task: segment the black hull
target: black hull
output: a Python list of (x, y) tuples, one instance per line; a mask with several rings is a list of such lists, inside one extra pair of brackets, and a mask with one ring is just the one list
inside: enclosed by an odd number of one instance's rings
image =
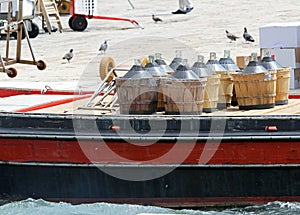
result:
[[(126, 203), (175, 207), (229, 206), (259, 204), (275, 201), (300, 201), (300, 116), (242, 116), (236, 117), (218, 116), (214, 117), (190, 116), (159, 116), (154, 118), (150, 116), (83, 116), (24, 114), (0, 114), (0, 173), (0, 200), (17, 200), (30, 198), (77, 203), (99, 202)], [(102, 169), (124, 176), (141, 181), (123, 180), (106, 174)], [(189, 153), (182, 159), (178, 157), (191, 142), (196, 142)], [(111, 157), (111, 153), (101, 150), (106, 145), (121, 158), (125, 157), (126, 161)], [(211, 157), (204, 153), (204, 160), (200, 160), (204, 152), (216, 153)], [(154, 159), (164, 157), (160, 152), (167, 154), (169, 159)], [(150, 148), (146, 146), (148, 141), (154, 141)], [(102, 166), (101, 170), (93, 165), (93, 162)], [(167, 173), (158, 175), (166, 169), (170, 169)], [(133, 143), (146, 143), (136, 147)], [(176, 168), (170, 164), (182, 164)], [(217, 150), (213, 147), (220, 143)], [(130, 144), (125, 141), (132, 140)], [(207, 151), (203, 150), (207, 146)], [(171, 153), (166, 153), (174, 149)]]
[[(248, 205), (259, 203), (265, 203), (271, 201), (298, 201), (300, 198), (300, 169), (298, 165), (282, 166), (283, 165), (267, 166), (254, 165), (250, 166), (232, 166), (228, 165), (212, 166), (182, 166), (178, 167), (173, 171), (161, 177), (152, 180), (140, 181), (131, 181), (119, 179), (111, 176), (105, 173), (96, 167), (87, 165), (72, 165), (63, 164), (54, 166), (50, 164), (46, 165), (27, 164), (23, 165), (15, 164), (0, 164), (0, 170), (1, 174), (0, 181), (1, 199), (10, 200), (17, 200), (30, 198), (37, 199), (41, 198), (52, 201), (64, 201), (73, 203), (96, 202), (129, 203), (170, 207), (191, 207), (214, 206), (225, 206)], [(149, 166), (145, 167), (137, 166), (131, 167), (119, 166), (109, 167), (127, 174), (143, 174), (150, 171), (153, 172), (162, 170), (167, 167)]]

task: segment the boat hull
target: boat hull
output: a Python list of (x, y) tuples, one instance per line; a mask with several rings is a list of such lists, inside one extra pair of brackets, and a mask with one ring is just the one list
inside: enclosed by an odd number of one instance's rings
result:
[[(99, 202), (126, 203), (175, 207), (233, 206), (266, 203), (270, 201), (300, 201), (300, 116), (238, 117), (179, 117), (165, 116), (161, 117), (141, 116), (113, 116), (105, 117), (34, 114), (0, 114), (0, 199), (10, 201), (31, 198), (76, 203)], [(214, 120), (217, 126), (211, 131)], [(166, 129), (158, 136), (161, 127)]]
[[(260, 165), (242, 166), (230, 166), (226, 165), (218, 166), (180, 166), (164, 176), (155, 179), (142, 181), (132, 181), (119, 179), (108, 174), (95, 166), (60, 164), (62, 165), (40, 164), (35, 164), (9, 163), (11, 164), (0, 164), (1, 177), (0, 181), (1, 199), (10, 200), (17, 200), (29, 198), (39, 199), (40, 198), (52, 201), (64, 201), (74, 203), (109, 202), (114, 203), (130, 203), (148, 205), (154, 205), (168, 207), (186, 207), (222, 206), (253, 205), (251, 204), (266, 203), (272, 201), (300, 201), (300, 170), (299, 166), (280, 165), (276, 166), (272, 165), (264, 166)], [(128, 167), (115, 165), (110, 167), (106, 166), (106, 170), (112, 168), (117, 171), (142, 174), (148, 171), (160, 171), (167, 166), (149, 166), (145, 167), (141, 166)]]

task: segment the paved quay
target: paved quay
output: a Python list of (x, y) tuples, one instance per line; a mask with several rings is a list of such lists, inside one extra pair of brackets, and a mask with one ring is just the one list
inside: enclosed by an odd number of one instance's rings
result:
[[(128, 22), (99, 20), (100, 19), (89, 19), (87, 29), (82, 32), (75, 32), (68, 27), (69, 15), (62, 15), (61, 19), (64, 28), (62, 33), (56, 32), (49, 34), (44, 32), (41, 28), (41, 17), (36, 17), (35, 21), (40, 27), (40, 35), (30, 40), (37, 60), (44, 60), (47, 64), (46, 70), (40, 72), (35, 66), (20, 64), (13, 65), (18, 71), (18, 76), (11, 80), (6, 74), (0, 74), (0, 87), (9, 86), (31, 88), (43, 88), (46, 84), (55, 89), (71, 89), (95, 90), (100, 81), (99, 72), (99, 64), (102, 56), (112, 56), (115, 60), (118, 67), (128, 67), (133, 63), (133, 59), (145, 57), (156, 52), (160, 52), (169, 64), (175, 54), (175, 50), (183, 50), (183, 56), (191, 64), (196, 60), (198, 54), (204, 55), (207, 62), (210, 52), (216, 52), (218, 58), (222, 57), (225, 49), (231, 50), (232, 59), (240, 55), (249, 55), (253, 52), (259, 53), (259, 27), (270, 23), (293, 22), (299, 22), (300, 2), (295, 0), (277, 0), (255, 1), (251, 2), (236, 0), (227, 1), (215, 0), (194, 0), (194, 9), (191, 13), (184, 15), (172, 15), (171, 12), (177, 10), (178, 2), (173, 0), (155, 1), (141, 0), (131, 1), (136, 8), (132, 9), (128, 1), (115, 1), (98, 1), (98, 15), (131, 18), (139, 22), (145, 29), (138, 29)], [(247, 27), (248, 31), (254, 38), (255, 42), (249, 44), (245, 43), (242, 37), (244, 27)], [(22, 59), (31, 59), (31, 57), (26, 40), (22, 41)], [(99, 55), (98, 49), (103, 41), (108, 40), (108, 52), (104, 55)], [(230, 43), (225, 34), (225, 29), (240, 37), (236, 42)], [(74, 51), (74, 58), (69, 63), (61, 58), (72, 48)], [(10, 57), (14, 57), (16, 40), (11, 40)], [(0, 51), (4, 56), (6, 39), (0, 39)], [(151, 17), (153, 13), (162, 19), (163, 23), (155, 23)]]

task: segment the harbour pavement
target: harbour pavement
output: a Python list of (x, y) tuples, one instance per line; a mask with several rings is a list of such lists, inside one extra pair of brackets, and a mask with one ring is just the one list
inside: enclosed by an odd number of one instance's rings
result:
[[(69, 90), (77, 89), (88, 90), (95, 90), (100, 81), (99, 72), (99, 64), (102, 57), (111, 55), (119, 68), (128, 68), (135, 58), (142, 58), (159, 51), (168, 64), (175, 57), (175, 50), (182, 50), (182, 57), (187, 58), (190, 64), (196, 61), (198, 54), (204, 55), (207, 62), (210, 52), (216, 52), (218, 58), (222, 57), (225, 49), (231, 50), (231, 58), (243, 55), (249, 55), (253, 52), (260, 53), (259, 40), (259, 27), (272, 23), (300, 22), (300, 3), (296, 0), (273, 0), (257, 1), (233, 0), (229, 1), (213, 0), (194, 0), (194, 10), (187, 14), (172, 14), (171, 12), (178, 9), (178, 0), (151, 1), (147, 0), (131, 0), (134, 7), (133, 9), (128, 1), (122, 0), (107, 1), (99, 0), (97, 4), (97, 10), (94, 15), (129, 18), (137, 21), (144, 29), (135, 28), (130, 22), (118, 21), (112, 21), (97, 19), (89, 19), (87, 30), (80, 32), (76, 32), (70, 29), (68, 22), (70, 15), (61, 15), (63, 27), (63, 32), (45, 33), (41, 26), (41, 17), (37, 16), (34, 20), (40, 27), (40, 33), (37, 37), (30, 40), (36, 60), (42, 60), (46, 62), (47, 68), (41, 72), (35, 66), (22, 64), (11, 65), (18, 70), (18, 76), (12, 79), (4, 74), (0, 74), (0, 87), (42, 88), (47, 85), (54, 89)], [(32, 60), (27, 41), (22, 40), (22, 59)], [(256, 42), (246, 44), (242, 36), (245, 26)], [(69, 63), (61, 58), (72, 48), (74, 51), (74, 56)], [(231, 42), (226, 38), (225, 29), (239, 37), (237, 41)], [(10, 43), (10, 57), (15, 57), (16, 47), (16, 40), (12, 39)], [(99, 53), (100, 44), (106, 40), (108, 41), (108, 51), (104, 54)], [(0, 41), (0, 53), (5, 56), (6, 41), (3, 37)], [(152, 13), (164, 21), (155, 23), (152, 19)]]

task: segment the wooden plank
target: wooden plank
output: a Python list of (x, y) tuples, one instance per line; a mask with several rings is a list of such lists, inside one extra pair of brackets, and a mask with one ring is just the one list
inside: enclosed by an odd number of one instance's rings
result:
[[(240, 108), (231, 106), (226, 110), (217, 111), (212, 113), (202, 113), (201, 116), (212, 116), (216, 115), (216, 116), (220, 115), (231, 116), (241, 116), (262, 115), (299, 115), (300, 113), (300, 99), (289, 99), (289, 104), (285, 105), (276, 106), (273, 108), (268, 109), (252, 110), (240, 110), (238, 109)], [(82, 100), (80, 105), (78, 102), (64, 105), (60, 105), (60, 107), (56, 107), (50, 108), (46, 110), (41, 110), (50, 113), (60, 113), (64, 112), (60, 110), (69, 110), (65, 113), (68, 113), (73, 112), (75, 107), (77, 113), (83, 114), (87, 112), (88, 111), (78, 108), (83, 105), (83, 101)], [(96, 111), (100, 110), (100, 108), (96, 106), (95, 109)], [(103, 112), (97, 112), (102, 115), (103, 115)], [(73, 110), (71, 112), (70, 107), (71, 106)]]
[[(300, 114), (300, 99), (290, 99), (289, 102), (289, 104), (285, 105), (279, 105), (269, 109), (264, 109), (244, 110), (239, 110), (239, 108), (237, 107), (230, 107), (226, 110), (222, 112), (224, 112), (226, 115), (234, 116), (245, 115), (285, 115), (292, 114), (292, 115), (296, 114)], [(223, 111), (221, 111), (216, 112), (218, 113), (211, 113), (213, 114), (218, 114)]]

